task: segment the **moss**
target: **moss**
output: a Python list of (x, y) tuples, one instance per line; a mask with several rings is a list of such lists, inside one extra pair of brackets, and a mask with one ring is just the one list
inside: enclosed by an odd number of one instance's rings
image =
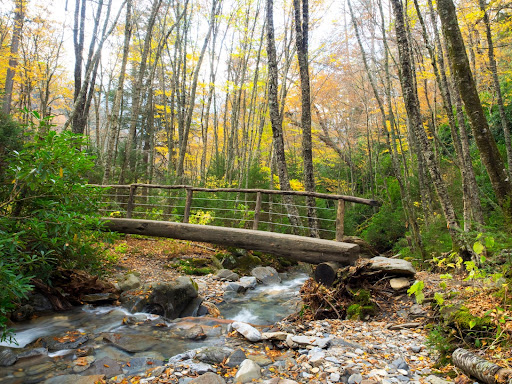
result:
[(203, 266), (198, 266), (194, 265), (193, 259), (188, 259), (186, 260), (180, 260), (176, 263), (173, 266), (180, 271), (188, 275), (205, 275), (209, 274), (213, 272), (213, 270), (211, 267)]
[(464, 330), (477, 329), (481, 329), (489, 326), (493, 326), (492, 321), (490, 317), (482, 317), (482, 318), (472, 315), (466, 307), (462, 306), (461, 308), (456, 311), (452, 314), (452, 320), (460, 329)]
[(347, 309), (347, 318), (350, 319), (358, 319), (362, 320), (366, 318), (368, 316), (375, 314), (375, 306), (373, 305), (364, 305), (356, 303), (350, 305)]

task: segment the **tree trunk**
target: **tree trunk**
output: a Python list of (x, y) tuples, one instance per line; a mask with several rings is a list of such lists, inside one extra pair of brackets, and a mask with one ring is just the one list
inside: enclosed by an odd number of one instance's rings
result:
[[(267, 49), (268, 61), (268, 100), (270, 117), (273, 135), (274, 152), (277, 165), (280, 185), (281, 190), (291, 190), (287, 169), (284, 144), (282, 124), (282, 118), (280, 112), (278, 97), (278, 76), (277, 59), (275, 43), (273, 16), (273, 0), (266, 0)], [(297, 210), (293, 203), (293, 199), (289, 196), (283, 196), (283, 200), (287, 210), (294, 233), (298, 233), (300, 224)]]
[(454, 365), (462, 370), (465, 374), (474, 378), (485, 384), (498, 384), (503, 383), (512, 384), (512, 370), (508, 368), (504, 368), (492, 363), (469, 351), (462, 348), (457, 348), (452, 355), (452, 361)]
[[(295, 37), (301, 84), (301, 119), (304, 178), (306, 191), (315, 192), (315, 184), (313, 162), (312, 143), (311, 120), (311, 97), (309, 73), (308, 52), (309, 9), (308, 0), (293, 0), (296, 37)], [(308, 208), (308, 220), (311, 237), (319, 237), (318, 222), (316, 211), (316, 200), (309, 196), (306, 200), (306, 204)]]
[(509, 223), (512, 221), (512, 205), (510, 201), (512, 194), (512, 183), (508, 176), (504, 162), (500, 155), (495, 141), (492, 135), (482, 107), (467, 57), (464, 42), (459, 27), (455, 7), (452, 0), (439, 0), (437, 5), (448, 50), (448, 54), (454, 79), (463, 100), (476, 143), (479, 149), (481, 158), (489, 176), (491, 184), (500, 206), (503, 210)]
[(5, 92), (3, 98), (2, 111), (6, 114), (10, 113), (14, 83), (14, 78), (18, 61), (17, 57), (22, 28), (25, 15), (25, 4), (26, 0), (15, 0), (15, 7), (14, 24), (10, 49), (10, 56), (5, 81)]
[(449, 197), (445, 183), (442, 178), (439, 166), (435, 161), (435, 156), (423, 126), (420, 112), (418, 96), (414, 87), (414, 78), (410, 60), (411, 54), (404, 21), (404, 15), (401, 0), (393, 0), (391, 1), (395, 18), (395, 25), (396, 35), (399, 53), (400, 69), (401, 74), (400, 79), (405, 106), (410, 126), (418, 141), (419, 148), (428, 168), (441, 205), (454, 246), (459, 251), (465, 252), (467, 248), (459, 236), (460, 228), (456, 218), (454, 209)]
[(494, 47), (489, 17), (485, 8), (486, 8), (485, 0), (479, 0), (480, 9), (483, 13), (483, 19), (486, 31), (486, 35), (488, 46), (487, 48), (490, 67), (497, 99), (501, 123), (505, 138), (507, 158), (509, 179), (512, 179), (512, 146), (510, 129), (505, 112), (504, 103), (498, 76), (497, 64), (494, 53)]
[(112, 110), (108, 117), (107, 132), (107, 149), (105, 157), (103, 183), (104, 185), (109, 184), (113, 165), (114, 146), (119, 129), (120, 117), (120, 112), (123, 96), (125, 75), (129, 52), (130, 43), (133, 25), (132, 24), (132, 0), (127, 0), (127, 4), (125, 26), (124, 34), (123, 53), (117, 89), (114, 98)]

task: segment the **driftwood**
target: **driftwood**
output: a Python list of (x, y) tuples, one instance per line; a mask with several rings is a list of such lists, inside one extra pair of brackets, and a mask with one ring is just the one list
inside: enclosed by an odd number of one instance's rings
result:
[(314, 280), (319, 283), (323, 284), (324, 286), (331, 287), (334, 282), (336, 278), (337, 272), (340, 267), (338, 263), (332, 262), (325, 262), (317, 265), (314, 272)]
[(109, 230), (122, 233), (162, 237), (211, 243), (227, 246), (233, 246), (246, 249), (254, 250), (313, 264), (332, 261), (345, 265), (353, 265), (359, 255), (359, 245), (313, 238), (237, 228), (231, 228), (159, 221), (112, 218), (104, 218), (105, 226)]
[(46, 297), (47, 297), (55, 311), (63, 311), (71, 309), (72, 307), (71, 303), (56, 289), (45, 284), (38, 278), (31, 279), (31, 283), (37, 291), (38, 291)]
[(486, 360), (469, 351), (462, 348), (459, 348), (452, 353), (452, 361), (455, 366), (462, 370), (465, 374), (474, 378), (485, 384), (498, 384), (503, 383), (512, 384), (512, 369), (504, 368)]

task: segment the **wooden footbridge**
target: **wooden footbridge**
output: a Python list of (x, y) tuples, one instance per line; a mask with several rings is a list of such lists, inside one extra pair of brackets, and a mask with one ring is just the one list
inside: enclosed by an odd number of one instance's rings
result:
[[(359, 245), (343, 242), (346, 203), (363, 204), (374, 207), (381, 205), (378, 201), (351, 196), (309, 192), (256, 189), (204, 188), (181, 185), (130, 184), (99, 186), (106, 189), (103, 207), (105, 225), (110, 230), (122, 233), (164, 237), (186, 240), (205, 242), (260, 251), (314, 264), (325, 262), (336, 262), (342, 264), (351, 264), (359, 257)], [(307, 196), (315, 197), (317, 204), (318, 230), (322, 238), (309, 237), (311, 228), (300, 225), (292, 225), (290, 218), (290, 200), (284, 201), (283, 196), (291, 196), (296, 218), (300, 222), (308, 222), (307, 209), (304, 201)]]

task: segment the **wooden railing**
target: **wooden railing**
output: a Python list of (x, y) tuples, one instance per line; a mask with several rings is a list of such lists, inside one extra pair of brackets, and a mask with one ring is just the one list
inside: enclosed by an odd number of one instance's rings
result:
[[(133, 218), (155, 219), (188, 223), (192, 221), (197, 222), (198, 218), (194, 215), (206, 214), (203, 209), (208, 213), (216, 211), (211, 220), (223, 225), (276, 231), (276, 227), (280, 227), (278, 232), (288, 232), (291, 227), (283, 203), (278, 200), (285, 195), (293, 196), (294, 200), (299, 200), (311, 195), (317, 199), (317, 214), (322, 238), (334, 238), (338, 241), (342, 240), (344, 233), (344, 225), (346, 202), (361, 204), (376, 207), (382, 205), (378, 201), (359, 197), (312, 192), (257, 189), (219, 188), (205, 188), (181, 185), (130, 184), (128, 185), (105, 185), (99, 186), (110, 189), (105, 193), (104, 210), (106, 216)], [(305, 205), (299, 201), (293, 201), (300, 212), (307, 212)], [(194, 206), (195, 200), (211, 202), (201, 205)], [(309, 227), (300, 226), (305, 235), (309, 235)], [(237, 194), (234, 200), (226, 198), (231, 194)], [(303, 220), (308, 216), (298, 216)]]

